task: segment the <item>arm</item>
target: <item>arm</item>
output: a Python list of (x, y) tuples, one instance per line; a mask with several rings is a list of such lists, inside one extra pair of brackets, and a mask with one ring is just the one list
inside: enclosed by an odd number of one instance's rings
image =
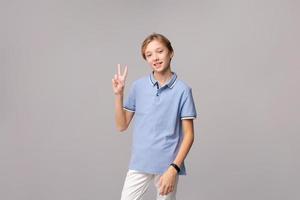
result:
[(184, 119), (182, 120), (183, 132), (184, 136), (178, 153), (173, 163), (174, 163), (180, 167), (181, 166), (189, 151), (193, 143), (194, 139), (194, 131), (193, 120), (191, 119)]
[(123, 94), (118, 94), (120, 95), (115, 95), (115, 120), (117, 129), (121, 132), (126, 130), (128, 127), (134, 115), (134, 112), (130, 112), (123, 109)]
[[(194, 131), (193, 120), (191, 119), (184, 119), (182, 120), (183, 132), (184, 136), (177, 155), (174, 161), (172, 162), (174, 163), (180, 167), (181, 166), (189, 151), (193, 143), (194, 139)], [(177, 172), (171, 165), (166, 172), (161, 176), (160, 181), (160, 195), (166, 195), (174, 190), (175, 181), (176, 181)]]
[(112, 85), (115, 96), (115, 120), (117, 129), (122, 132), (123, 131), (127, 129), (131, 120), (133, 117), (134, 113), (132, 112), (127, 111), (123, 109), (123, 96), (124, 92), (125, 82), (127, 75), (127, 66), (126, 66), (123, 74), (121, 74), (120, 64), (118, 64), (118, 72), (114, 77), (112, 80)]

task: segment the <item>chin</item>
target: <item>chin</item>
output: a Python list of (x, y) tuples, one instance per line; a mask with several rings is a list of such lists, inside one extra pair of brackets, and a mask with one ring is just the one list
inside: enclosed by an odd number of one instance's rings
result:
[(164, 71), (164, 69), (162, 68), (153, 68), (153, 71), (158, 72), (159, 72), (159, 73)]

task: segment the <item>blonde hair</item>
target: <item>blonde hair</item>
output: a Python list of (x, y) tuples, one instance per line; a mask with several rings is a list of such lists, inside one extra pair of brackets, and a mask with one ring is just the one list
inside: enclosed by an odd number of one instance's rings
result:
[(174, 53), (172, 52), (174, 51), (170, 41), (163, 35), (161, 34), (156, 33), (152, 33), (152, 34), (146, 37), (143, 42), (141, 48), (142, 57), (146, 60), (145, 51), (149, 43), (153, 41), (154, 40), (156, 40), (160, 42), (164, 45), (166, 46), (169, 51), (170, 54)]

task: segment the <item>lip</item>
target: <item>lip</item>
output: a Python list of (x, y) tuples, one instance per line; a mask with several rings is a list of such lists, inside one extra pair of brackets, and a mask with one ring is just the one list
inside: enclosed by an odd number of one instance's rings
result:
[(160, 65), (164, 62), (160, 61), (161, 62), (156, 62), (152, 65), (157, 66), (157, 64), (161, 64)]

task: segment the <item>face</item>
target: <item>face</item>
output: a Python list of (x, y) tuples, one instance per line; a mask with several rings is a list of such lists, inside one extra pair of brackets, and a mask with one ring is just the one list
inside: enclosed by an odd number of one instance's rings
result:
[(147, 61), (152, 68), (155, 72), (165, 72), (165, 71), (170, 69), (170, 62), (173, 55), (173, 53), (171, 53), (165, 45), (157, 40), (152, 40), (147, 46), (145, 50), (145, 56)]

